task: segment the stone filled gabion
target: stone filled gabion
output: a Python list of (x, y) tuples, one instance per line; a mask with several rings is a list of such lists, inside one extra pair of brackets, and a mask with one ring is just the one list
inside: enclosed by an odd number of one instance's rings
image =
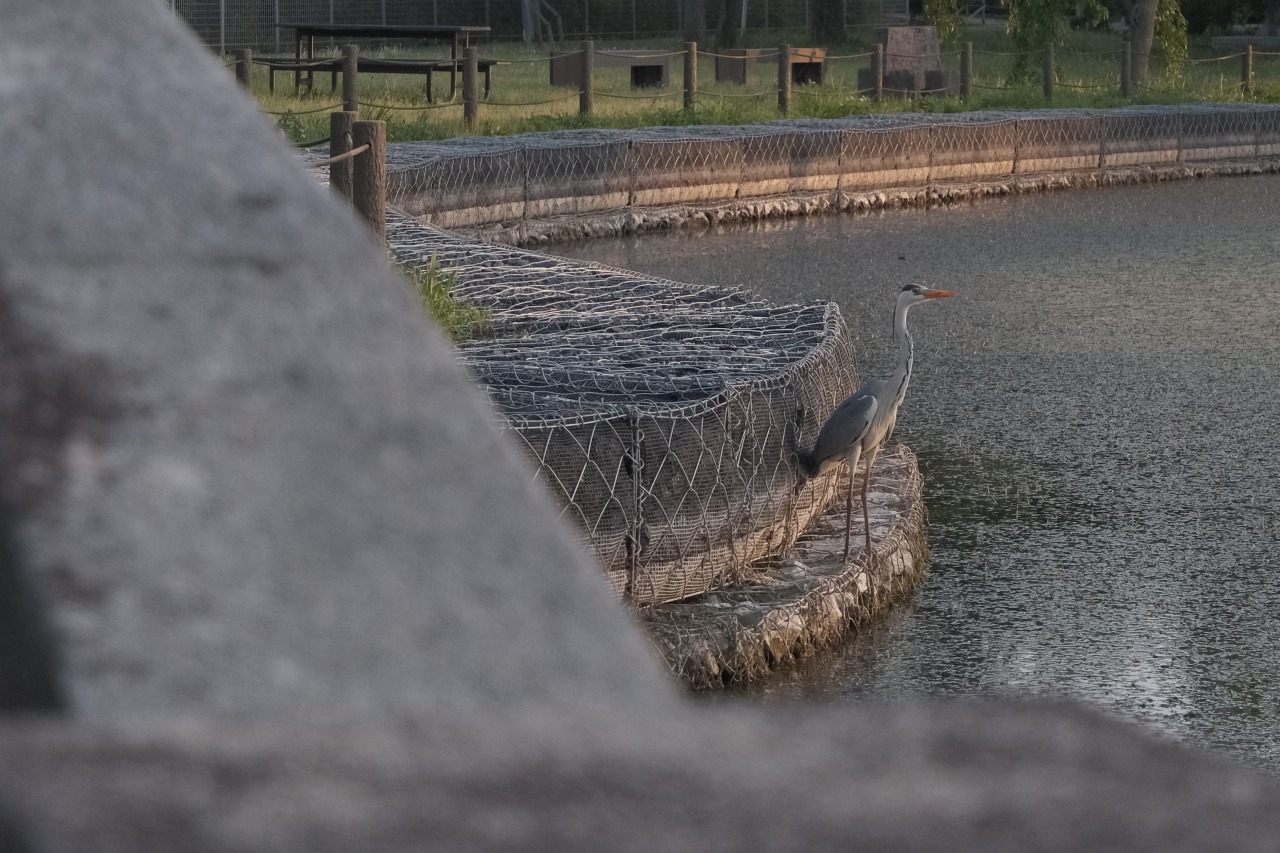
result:
[[(912, 592), (923, 577), (928, 559), (922, 477), (914, 453), (899, 444), (877, 459), (871, 486), (871, 513), (874, 544), (872, 553), (861, 552), (847, 564), (841, 560), (845, 515), (842, 505), (811, 524), (785, 557), (756, 565), (748, 584), (659, 608), (647, 608), (638, 613), (659, 653), (682, 681), (695, 688), (709, 688), (760, 679), (776, 669), (834, 644)], [(847, 483), (847, 471), (840, 471), (841, 482)]]
[(389, 230), (391, 249), (404, 264), (423, 266), (435, 262), (458, 275), (454, 294), (489, 311), (490, 336), (460, 344), (460, 358), (488, 391), (505, 424), (518, 435), (543, 481), (592, 549), (618, 593), (641, 605), (670, 602), (739, 582), (757, 560), (784, 553), (831, 499), (836, 480), (830, 475), (800, 483), (793, 460), (798, 448), (812, 443), (824, 418), (855, 386), (851, 341), (838, 309), (829, 304), (775, 306), (738, 291), (693, 286), (466, 239), (392, 215)]
[(438, 227), (469, 230), (491, 241), (522, 245), (686, 225), (934, 203), (938, 194), (952, 201), (992, 194), (1036, 191), (1068, 185), (1079, 186), (1280, 168), (1280, 108), (1267, 104), (1223, 103), (1093, 109), (986, 111), (958, 114), (899, 114), (774, 121), (754, 125), (567, 131), (489, 139), (470, 138), (396, 145), (389, 159), (389, 198), (396, 207)]

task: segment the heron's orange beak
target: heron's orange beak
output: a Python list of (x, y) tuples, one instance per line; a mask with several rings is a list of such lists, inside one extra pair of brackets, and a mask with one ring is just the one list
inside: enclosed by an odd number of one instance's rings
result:
[(929, 299), (953, 297), (958, 295), (957, 292), (937, 289), (927, 289), (921, 294), (924, 298)]

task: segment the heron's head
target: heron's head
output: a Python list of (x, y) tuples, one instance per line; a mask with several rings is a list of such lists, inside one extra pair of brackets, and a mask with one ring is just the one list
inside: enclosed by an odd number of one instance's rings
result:
[(899, 304), (903, 307), (907, 307), (923, 301), (956, 296), (956, 292), (931, 288), (915, 283), (910, 283), (902, 287), (898, 300)]

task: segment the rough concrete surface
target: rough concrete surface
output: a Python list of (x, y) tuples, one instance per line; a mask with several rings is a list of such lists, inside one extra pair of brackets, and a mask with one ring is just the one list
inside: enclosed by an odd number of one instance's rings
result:
[(205, 51), (149, 2), (3, 2), (0, 129), (10, 138), (0, 168), (7, 201), (0, 213), (0, 306), (4, 391), (0, 453), (25, 569), (45, 599), (65, 665), (64, 681), (74, 712), (93, 715), (143, 707), (197, 707), (225, 712), (406, 713), (540, 696), (556, 704), (576, 704), (584, 682), (620, 691), (642, 705), (665, 693), (662, 677), (642, 665), (650, 655), (638, 637), (612, 629), (617, 615), (597, 574), (568, 539), (452, 354), (353, 217), (304, 174), (284, 142)]
[(687, 705), (532, 482), (525, 462), (495, 428), (485, 404), (355, 219), (313, 183), (226, 73), (155, 0), (0, 0), (0, 187), (0, 544), (0, 589), (23, 599), (0, 629), (4, 703), (0, 723), (0, 848), (41, 853), (166, 851), (918, 849), (1272, 849), (1280, 835), (1280, 790), (1256, 773), (1072, 706), (945, 703), (757, 710)]

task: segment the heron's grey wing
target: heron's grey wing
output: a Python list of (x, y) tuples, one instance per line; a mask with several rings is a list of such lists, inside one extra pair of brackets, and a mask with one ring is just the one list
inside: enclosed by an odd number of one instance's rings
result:
[(868, 387), (860, 390), (839, 405), (821, 429), (812, 454), (812, 467), (816, 471), (824, 462), (847, 455), (851, 448), (867, 433), (878, 406), (878, 401), (872, 389)]

